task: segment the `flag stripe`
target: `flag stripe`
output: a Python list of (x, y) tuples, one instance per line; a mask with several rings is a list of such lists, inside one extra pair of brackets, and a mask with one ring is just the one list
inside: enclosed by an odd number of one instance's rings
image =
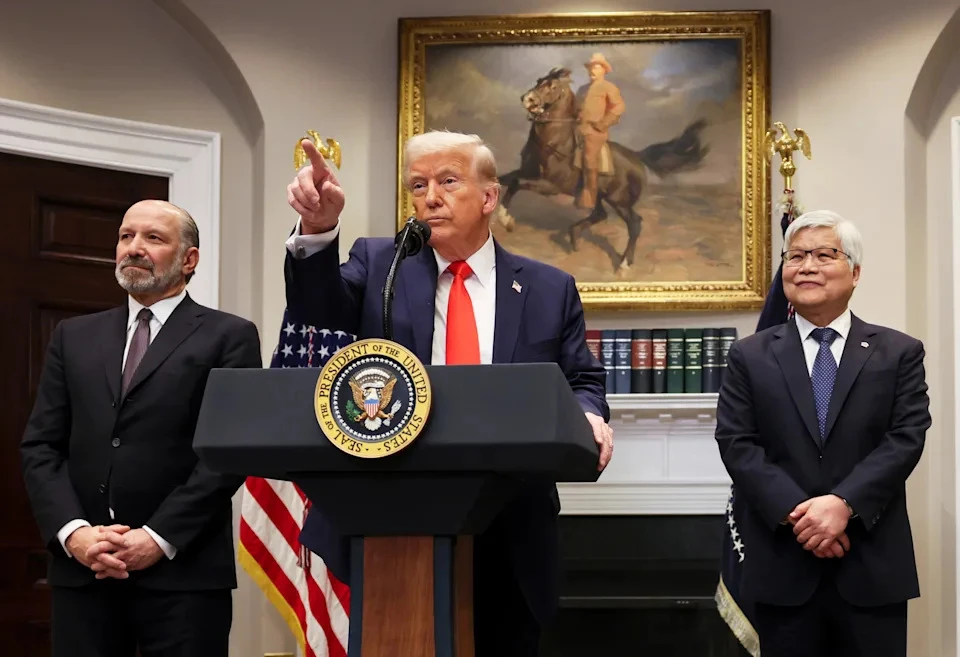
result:
[[(294, 512), (289, 505), (291, 495), (284, 496), (277, 490), (285, 487), (287, 491), (291, 491), (301, 509), (298, 515), (302, 515), (304, 506), (299, 494), (291, 489), (288, 483), (271, 480), (258, 480), (259, 485), (248, 488), (253, 498), (270, 517), (295, 558), (299, 557), (300, 543), (294, 537), (299, 534), (299, 527), (294, 519)], [(344, 653), (338, 644), (338, 637), (332, 626), (329, 609), (331, 602), (318, 584), (315, 572), (311, 577), (305, 579), (311, 609), (329, 647), (330, 657)], [(344, 610), (349, 608), (348, 588), (346, 606), (338, 595), (335, 599), (345, 617), (348, 612)], [(332, 575), (327, 574), (328, 578), (333, 579)]]
[[(270, 531), (268, 536), (257, 536), (275, 562), (280, 572), (285, 574), (294, 573), (291, 579), (297, 594), (297, 603), (302, 607), (306, 604), (310, 613), (302, 615), (303, 622), (301, 626), (305, 633), (306, 641), (318, 655), (334, 656), (344, 654), (336, 633), (332, 628), (328, 604), (317, 587), (314, 573), (308, 576), (304, 567), (299, 563), (300, 547), (298, 542), (291, 542), (291, 531), (294, 537), (299, 533), (299, 529), (274, 486), (287, 484), (270, 480), (250, 480), (247, 490), (250, 494), (246, 501), (248, 511), (259, 506), (260, 512), (272, 519), (274, 527), (281, 531)], [(286, 489), (290, 496), (299, 497), (289, 484)], [(339, 607), (336, 611), (346, 623), (346, 614)], [(311, 562), (316, 559), (322, 563), (315, 555), (311, 555)], [(268, 573), (275, 572), (267, 567)], [(315, 594), (310, 588), (318, 589)], [(310, 565), (311, 570), (316, 566)]]
[(272, 523), (279, 532), (279, 536), (283, 538), (294, 554), (298, 554), (300, 549), (298, 537), (300, 529), (299, 525), (294, 519), (286, 505), (268, 481), (261, 479), (254, 485), (248, 486), (247, 490), (260, 506), (263, 511), (269, 516)]
[[(266, 536), (258, 536), (282, 573), (294, 573), (292, 582), (297, 591), (299, 604), (306, 607), (311, 612), (303, 615), (306, 641), (317, 655), (344, 655), (343, 648), (339, 643), (337, 634), (333, 631), (327, 606), (318, 589), (316, 595), (310, 588), (317, 588), (314, 576), (307, 575), (306, 569), (298, 564), (299, 553), (291, 548), (285, 537), (281, 536), (279, 532), (272, 531)], [(259, 504), (251, 495), (248, 505), (248, 509)], [(342, 620), (346, 622), (345, 615)]]
[(330, 613), (330, 626), (342, 646), (348, 646), (349, 626), (350, 592), (348, 586), (341, 582), (332, 574), (328, 570), (321, 560), (319, 564), (314, 563), (310, 573), (323, 595)]
[[(310, 502), (302, 490), (292, 482), (249, 477), (245, 483), (242, 496), (239, 562), (284, 617), (306, 657), (345, 657), (349, 633), (350, 588), (331, 574), (319, 556), (308, 552), (299, 542), (299, 536)], [(356, 339), (355, 335), (296, 323), (285, 309), (278, 342), (271, 359), (270, 368), (320, 367), (338, 350)]]
[(306, 578), (307, 587), (311, 609), (313, 610), (328, 646), (329, 657), (346, 657), (345, 642), (341, 646), (341, 641), (332, 627), (327, 600), (313, 576)]
[[(309, 611), (304, 617), (304, 623), (302, 627), (307, 643), (316, 655), (333, 655), (326, 638), (328, 630), (322, 626), (322, 622), (317, 616), (318, 612), (325, 612), (314, 608), (313, 601), (309, 600), (308, 579), (305, 569), (298, 564), (298, 553), (291, 549), (285, 538), (275, 531), (270, 531), (266, 536), (258, 536), (276, 562), (280, 570), (286, 574), (292, 574), (292, 581), (297, 591), (299, 603)], [(251, 499), (251, 508), (258, 503)]]
[[(307, 507), (303, 493), (299, 488), (286, 482), (274, 480), (261, 480), (270, 490), (257, 491), (255, 496), (261, 506), (270, 509), (269, 513), (279, 520), (282, 515), (280, 505), (286, 509), (288, 517), (280, 522), (285, 526), (279, 527), (284, 535), (298, 535), (300, 527), (294, 519), (302, 518)], [(333, 604), (331, 594), (337, 600), (344, 614), (348, 614), (350, 599), (349, 587), (327, 571), (326, 567), (320, 559), (318, 568), (322, 569), (323, 577), (320, 577), (317, 568), (312, 569), (315, 579), (324, 593), (327, 606)], [(300, 548), (299, 540), (289, 543), (295, 552)], [(274, 492), (271, 499), (270, 491)]]
[(305, 641), (304, 629), (306, 614), (302, 600), (296, 588), (281, 568), (267, 548), (243, 518), (241, 518), (240, 530), (241, 558), (244, 552), (250, 557), (250, 562), (243, 564), (249, 573), (253, 575), (249, 566), (254, 565), (265, 577), (265, 582), (261, 578), (253, 577), (262, 588), (266, 585), (275, 591), (276, 596), (268, 595), (281, 612), (305, 653), (310, 656), (315, 657), (313, 651)]

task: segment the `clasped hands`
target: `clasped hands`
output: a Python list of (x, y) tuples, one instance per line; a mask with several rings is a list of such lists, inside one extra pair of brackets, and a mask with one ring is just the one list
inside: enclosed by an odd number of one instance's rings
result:
[(134, 529), (124, 525), (109, 525), (111, 526), (81, 527), (72, 533), (66, 542), (67, 549), (81, 563), (96, 573), (96, 579), (127, 579), (130, 572), (145, 569), (153, 565), (163, 557), (164, 553), (147, 531), (140, 528)]
[(787, 516), (786, 521), (793, 526), (793, 533), (805, 550), (812, 551), (818, 558), (840, 558), (851, 549), (850, 542), (845, 532), (851, 513), (844, 500), (837, 496), (831, 494), (809, 499), (801, 503)]

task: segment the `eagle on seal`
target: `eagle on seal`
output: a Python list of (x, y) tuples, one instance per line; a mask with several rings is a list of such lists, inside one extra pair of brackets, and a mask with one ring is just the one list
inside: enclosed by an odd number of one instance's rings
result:
[[(386, 413), (381, 409), (389, 407), (394, 387), (397, 381), (395, 377), (384, 383), (382, 389), (377, 386), (362, 387), (353, 379), (349, 380), (353, 395), (353, 399), (358, 408), (362, 410), (352, 419), (358, 422), (366, 418), (370, 421), (389, 419), (393, 418), (393, 413)], [(378, 426), (380, 422), (375, 422)]]

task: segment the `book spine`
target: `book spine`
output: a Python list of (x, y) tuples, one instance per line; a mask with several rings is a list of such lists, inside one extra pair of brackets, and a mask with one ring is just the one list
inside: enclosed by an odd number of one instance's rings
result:
[(652, 392), (652, 332), (648, 329), (634, 329), (631, 334), (631, 392), (644, 394)]
[(684, 392), (689, 393), (702, 393), (702, 329), (687, 328), (684, 332)]
[(602, 360), (600, 351), (601, 331), (594, 329), (588, 329), (586, 332), (586, 341), (588, 349), (593, 356), (597, 359), (597, 362), (602, 364)]
[(653, 329), (652, 334), (652, 393), (662, 393), (666, 392), (667, 370), (667, 331), (664, 329)]
[(607, 329), (601, 331), (601, 341), (600, 345), (601, 353), (601, 361), (606, 371), (606, 393), (611, 394), (615, 393), (615, 361), (616, 331)]
[(667, 329), (667, 386), (666, 393), (684, 393), (684, 329)]
[(621, 329), (616, 331), (615, 344), (615, 393), (620, 394), (629, 394), (631, 391), (631, 331), (628, 329)]
[(720, 380), (722, 386), (723, 374), (727, 365), (727, 355), (732, 345), (737, 339), (737, 329), (733, 327), (720, 328), (720, 369), (721, 373)]
[(719, 340), (719, 329), (713, 328), (705, 328), (703, 331), (702, 341), (703, 393), (715, 393), (719, 392), (720, 386), (720, 363)]

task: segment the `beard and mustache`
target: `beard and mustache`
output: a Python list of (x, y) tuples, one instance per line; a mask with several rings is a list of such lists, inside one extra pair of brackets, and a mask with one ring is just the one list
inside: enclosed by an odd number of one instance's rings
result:
[[(117, 265), (115, 269), (115, 276), (120, 286), (127, 292), (133, 294), (143, 294), (163, 292), (173, 287), (182, 281), (183, 276), (178, 263), (182, 263), (182, 254), (178, 253), (168, 269), (157, 269), (152, 261), (147, 258), (128, 256), (124, 257)], [(139, 267), (144, 269), (132, 269), (132, 267)]]

